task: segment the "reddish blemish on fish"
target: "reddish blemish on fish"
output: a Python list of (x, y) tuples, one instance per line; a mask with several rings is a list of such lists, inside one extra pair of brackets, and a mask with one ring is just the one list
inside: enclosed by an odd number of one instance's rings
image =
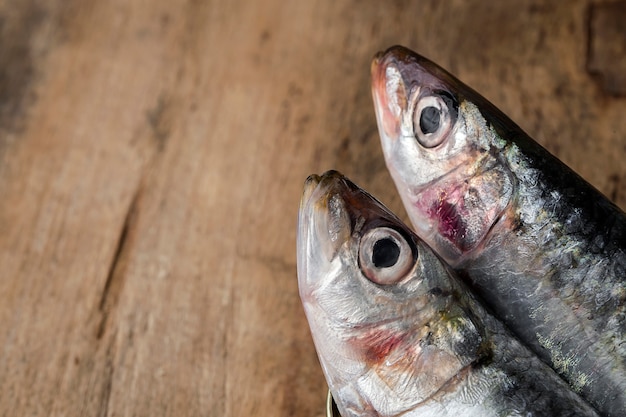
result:
[(436, 217), (438, 220), (438, 228), (441, 235), (457, 245), (459, 247), (463, 250), (463, 239), (466, 233), (466, 226), (458, 214), (456, 205), (444, 200), (439, 200), (432, 205), (427, 214), (431, 217)]
[(415, 204), (416, 208), (420, 211), (435, 224), (440, 235), (445, 238), (456, 247), (463, 251), (467, 249), (468, 242), (466, 242), (467, 234), (467, 225), (459, 211), (459, 204), (463, 204), (463, 198), (459, 189), (446, 190), (448, 191), (441, 190), (435, 194), (433, 191), (423, 191), (420, 198)]
[(382, 363), (398, 346), (402, 344), (405, 335), (396, 331), (384, 329), (372, 329), (358, 338), (358, 343), (365, 347), (365, 359), (371, 363)]

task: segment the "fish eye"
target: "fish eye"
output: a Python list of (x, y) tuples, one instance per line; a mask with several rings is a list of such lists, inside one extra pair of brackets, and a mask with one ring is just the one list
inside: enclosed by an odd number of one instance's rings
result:
[(437, 146), (445, 140), (452, 128), (457, 116), (457, 109), (456, 102), (453, 97), (443, 91), (442, 93), (423, 97), (419, 100), (415, 108), (413, 119), (414, 133), (417, 140), (424, 148), (431, 148)]
[(404, 236), (394, 229), (386, 227), (380, 227), (369, 231), (362, 237), (359, 248), (359, 259), (360, 267), (365, 277), (375, 283), (382, 285), (388, 285), (397, 283), (403, 280), (414, 264), (417, 251), (407, 240)]

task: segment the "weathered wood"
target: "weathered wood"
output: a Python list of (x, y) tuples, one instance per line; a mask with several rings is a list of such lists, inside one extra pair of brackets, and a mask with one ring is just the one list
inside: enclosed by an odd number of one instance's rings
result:
[(5, 0), (0, 1), (0, 362), (0, 416), (42, 416), (323, 416), (325, 386), (298, 297), (295, 266), (295, 219), (304, 177), (332, 168), (339, 169), (401, 214), (401, 205), (386, 171), (379, 146), (369, 86), (369, 63), (374, 52), (397, 43), (412, 47), (451, 70), (514, 118), (528, 132), (622, 206), (626, 206), (625, 100), (607, 95), (586, 70), (590, 7), (586, 1), (501, 3), (424, 1), (360, 2), (353, 0), (313, 2), (249, 1), (29, 1)]

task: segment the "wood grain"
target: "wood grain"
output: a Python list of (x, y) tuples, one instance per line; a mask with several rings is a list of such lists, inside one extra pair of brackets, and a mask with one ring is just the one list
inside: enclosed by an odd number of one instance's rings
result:
[(625, 99), (607, 94), (586, 70), (590, 2), (524, 1), (509, 3), (415, 1), (359, 2), (355, 0), (307, 2), (265, 1), (77, 1), (1, 0), (0, 5), (0, 397), (0, 416), (323, 416), (325, 386), (298, 296), (295, 260), (295, 221), (303, 179), (331, 168), (342, 171), (398, 212), (403, 213), (382, 159), (370, 95), (369, 64), (374, 52), (401, 43), (434, 59), (493, 101), (533, 136), (620, 205), (626, 207)]

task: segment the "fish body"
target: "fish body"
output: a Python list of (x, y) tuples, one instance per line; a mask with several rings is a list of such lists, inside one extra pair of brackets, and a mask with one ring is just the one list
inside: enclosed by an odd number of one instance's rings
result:
[(376, 56), (372, 64), (372, 89), (381, 141), (386, 163), (417, 234), (453, 267), (504, 323), (543, 360), (550, 365), (578, 392), (606, 416), (626, 416), (626, 217), (622, 211), (570, 169), (529, 137), (496, 107), (437, 65), (403, 47), (393, 47)]
[(331, 171), (321, 176), (311, 176), (306, 181), (298, 219), (298, 278), (300, 295), (322, 367), (331, 391), (342, 416), (401, 416), (405, 417), (490, 416), (597, 416), (596, 412), (570, 388), (556, 373), (509, 333), (505, 326), (487, 312), (441, 259), (404, 224), (378, 201), (337, 172)]

